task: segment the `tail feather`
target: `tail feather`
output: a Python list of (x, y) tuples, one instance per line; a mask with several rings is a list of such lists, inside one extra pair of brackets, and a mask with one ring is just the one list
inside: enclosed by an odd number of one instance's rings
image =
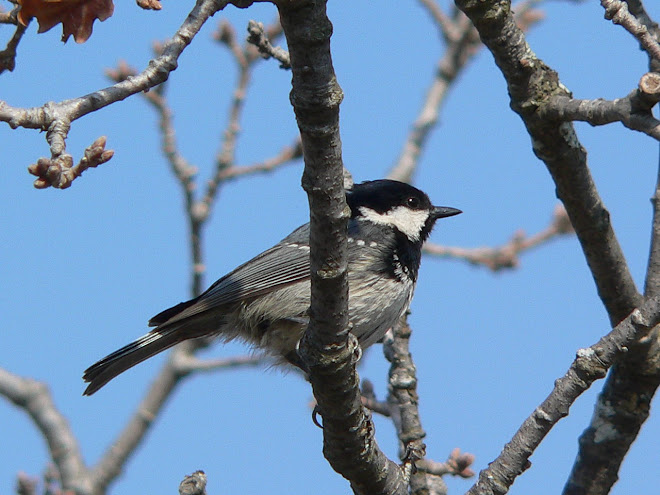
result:
[(141, 337), (135, 341), (110, 354), (87, 369), (83, 375), (83, 380), (90, 383), (82, 395), (89, 395), (93, 394), (118, 375), (147, 359), (169, 348), (185, 339), (177, 326), (173, 326), (170, 328), (156, 329)]

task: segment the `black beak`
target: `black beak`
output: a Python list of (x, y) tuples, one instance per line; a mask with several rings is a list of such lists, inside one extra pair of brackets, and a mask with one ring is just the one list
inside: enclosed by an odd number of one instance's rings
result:
[(458, 209), (450, 207), (441, 207), (435, 206), (432, 214), (435, 219), (443, 218), (452, 216), (457, 215), (462, 213), (462, 211)]

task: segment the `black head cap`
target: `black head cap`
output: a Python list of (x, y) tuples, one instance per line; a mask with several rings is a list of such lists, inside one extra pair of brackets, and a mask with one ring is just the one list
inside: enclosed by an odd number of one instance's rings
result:
[[(371, 221), (375, 223), (387, 224), (395, 228), (407, 236), (410, 241), (421, 242), (427, 238), (437, 219), (452, 216), (462, 212), (456, 208), (434, 206), (427, 195), (420, 190), (406, 183), (385, 179), (365, 182), (355, 185), (352, 190), (347, 191), (347, 202), (354, 218), (368, 216)], [(403, 213), (408, 210), (424, 212), (424, 215), (410, 215)]]
[(368, 181), (355, 185), (352, 189), (347, 191), (347, 201), (354, 215), (359, 214), (359, 208), (364, 206), (382, 214), (387, 212), (398, 206), (404, 206), (416, 210), (425, 210), (430, 211), (434, 208), (428, 196), (420, 190), (406, 183), (385, 179)]

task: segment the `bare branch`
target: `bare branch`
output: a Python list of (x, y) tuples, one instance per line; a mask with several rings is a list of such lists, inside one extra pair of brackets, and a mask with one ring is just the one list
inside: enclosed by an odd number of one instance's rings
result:
[[(17, 53), (17, 48), (20, 41), (27, 28), (27, 26), (17, 23), (15, 32), (12, 37), (8, 42), (6, 48), (0, 52), (0, 75), (6, 70), (13, 71), (15, 67), (15, 61)], [(10, 18), (16, 19), (16, 9), (9, 14)]]
[(601, 0), (601, 4), (605, 9), (605, 17), (611, 20), (615, 24), (619, 24), (630, 33), (639, 41), (642, 48), (648, 53), (649, 57), (660, 62), (660, 44), (649, 31), (647, 26), (638, 21), (636, 17), (630, 14), (627, 2), (619, 0)]
[(37, 495), (38, 480), (35, 478), (29, 476), (23, 472), (19, 472), (17, 477), (16, 488), (16, 495)]
[(409, 349), (411, 330), (404, 317), (393, 331), (387, 334), (383, 342), (385, 356), (391, 364), (389, 373), (388, 400), (389, 410), (400, 441), (400, 457), (403, 462), (404, 479), (409, 480), (412, 494), (446, 494), (446, 486), (437, 477), (450, 474), (466, 477), (474, 475), (469, 467), (474, 460), (474, 456), (467, 454), (461, 454), (459, 449), (455, 449), (446, 464), (425, 460), (425, 445), (422, 440), (426, 435), (422, 427), (419, 414), (418, 403), (416, 370)]
[(660, 100), (660, 74), (651, 72), (644, 75), (640, 80), (638, 89), (634, 90), (626, 97), (609, 101), (603, 99), (589, 100), (574, 99), (564, 95), (557, 95), (550, 98), (538, 111), (539, 118), (561, 121), (584, 121), (594, 126), (618, 122), (633, 130), (645, 133), (656, 140), (660, 140), (660, 121), (653, 116), (652, 109)]
[[(233, 93), (233, 99), (230, 109), (228, 122), (224, 132), (221, 149), (217, 156), (215, 176), (208, 182), (204, 196), (196, 206), (195, 213), (199, 221), (203, 221), (209, 215), (221, 184), (233, 176), (244, 175), (240, 172), (251, 173), (268, 171), (270, 164), (252, 168), (252, 172), (246, 170), (238, 171), (235, 165), (235, 153), (243, 108), (248, 86), (251, 80), (254, 63), (259, 60), (258, 53), (254, 46), (248, 43), (241, 47), (237, 42), (235, 32), (228, 23), (221, 23), (215, 37), (219, 41), (227, 45), (234, 56), (239, 67), (239, 77)], [(279, 22), (275, 22), (266, 29), (275, 38), (279, 37), (282, 32)], [(285, 163), (286, 160), (272, 163), (272, 169)], [(232, 172), (226, 173), (232, 167)], [(296, 158), (291, 154), (291, 159)]]
[[(300, 144), (284, 149), (275, 157), (258, 164), (242, 167), (234, 166), (234, 152), (242, 107), (253, 63), (260, 58), (252, 46), (240, 47), (236, 41), (235, 34), (228, 24), (221, 22), (217, 39), (228, 46), (238, 62), (240, 73), (230, 113), (229, 123), (224, 135), (223, 147), (219, 157), (215, 176), (202, 199), (196, 200), (194, 195), (197, 170), (179, 153), (171, 108), (165, 95), (165, 88), (162, 84), (151, 91), (141, 94), (158, 112), (163, 151), (175, 176), (180, 184), (185, 198), (187, 216), (191, 225), (192, 277), (191, 291), (193, 296), (201, 293), (204, 268), (201, 246), (203, 228), (210, 212), (218, 187), (222, 182), (252, 173), (271, 171), (301, 155)], [(195, 351), (210, 344), (213, 339), (199, 339), (183, 343), (172, 350), (167, 361), (129, 422), (93, 470), (94, 485), (105, 488), (116, 478), (159, 414), (167, 399), (184, 377), (196, 372), (263, 364), (265, 357), (242, 357), (213, 361), (202, 361), (194, 357)], [(125, 64), (120, 64), (117, 69), (108, 72), (108, 76), (117, 81), (126, 80), (136, 77), (135, 71)], [(278, 29), (274, 27), (269, 30), (276, 38)], [(155, 46), (156, 54), (166, 47)]]
[(263, 23), (250, 20), (248, 24), (248, 31), (249, 35), (247, 39), (249, 43), (255, 45), (264, 59), (274, 58), (280, 62), (280, 67), (284, 69), (290, 69), (291, 67), (290, 58), (288, 52), (280, 47), (274, 47), (271, 43), (269, 37), (265, 31)]
[[(607, 495), (617, 480), (621, 464), (650, 412), (651, 402), (660, 384), (660, 342), (657, 327), (647, 338), (642, 340), (613, 367), (597, 400), (591, 422), (579, 438), (579, 452), (564, 489), (564, 495)], [(652, 239), (645, 283), (645, 298), (651, 298), (660, 296), (660, 168), (655, 193), (652, 199), (653, 209)], [(611, 407), (614, 403), (624, 407)]]
[(135, 412), (116, 439), (109, 446), (90, 474), (93, 485), (100, 492), (104, 492), (110, 483), (114, 481), (121, 472), (125, 464), (142, 440), (161, 411), (166, 401), (185, 375), (181, 375), (172, 362), (177, 359), (176, 355), (180, 353), (188, 354), (196, 343), (189, 341), (176, 346), (170, 353), (168, 361), (158, 374), (149, 389), (147, 394), (137, 407)]
[(609, 367), (626, 352), (628, 348), (647, 335), (652, 328), (660, 322), (660, 298), (653, 298), (644, 302), (640, 308), (636, 309), (610, 332), (589, 348), (578, 350), (576, 357), (566, 374), (555, 382), (555, 386), (550, 394), (523, 423), (512, 439), (504, 448), (501, 454), (480, 473), (478, 482), (468, 491), (468, 495), (505, 494), (516, 478), (529, 467), (529, 458), (553, 426), (564, 417), (568, 415), (569, 409), (579, 395), (589, 388), (594, 381), (605, 376)]
[(6, 24), (17, 25), (19, 24), (17, 15), (19, 10), (21, 10), (17, 7), (8, 12), (5, 12), (4, 9), (0, 8), (0, 24)]
[(544, 162), (555, 182), (557, 195), (564, 205), (577, 235), (598, 289), (598, 293), (606, 308), (612, 324), (616, 324), (641, 303), (642, 299), (628, 268), (627, 263), (610, 222), (609, 214), (599, 195), (588, 168), (586, 153), (571, 124), (541, 118), (536, 110), (552, 95), (569, 95), (568, 91), (559, 81), (558, 74), (537, 58), (525, 40), (524, 34), (516, 24), (509, 5), (495, 0), (456, 0), (457, 6), (470, 17), (478, 30), (482, 40), (492, 53), (507, 82), (512, 109), (520, 115), (532, 139), (534, 152)]
[[(640, 23), (647, 28), (650, 34), (654, 37), (656, 41), (660, 41), (660, 26), (650, 18), (641, 0), (626, 0), (628, 10), (636, 19)], [(649, 58), (649, 70), (653, 72), (660, 72), (660, 60), (650, 57)]]
[(292, 89), (290, 99), (295, 112), (303, 146), (305, 165), (302, 182), (310, 203), (310, 256), (311, 288), (310, 323), (300, 344), (300, 356), (309, 371), (309, 377), (323, 422), (324, 454), (334, 469), (351, 482), (354, 492), (364, 494), (407, 493), (401, 470), (380, 451), (374, 437), (374, 425), (360, 401), (359, 380), (355, 368), (358, 343), (348, 326), (347, 239), (346, 233), (348, 214), (345, 200), (344, 177), (339, 130), (339, 106), (343, 96), (335, 76), (330, 51), (330, 38), (332, 27), (326, 15), (325, 2), (298, 2), (284, 0), (276, 2), (289, 49), (292, 69)]
[(646, 297), (653, 297), (660, 294), (660, 164), (659, 162), (654, 194), (651, 200), (653, 208), (653, 216), (651, 242), (649, 260), (646, 275), (644, 293)]
[(372, 411), (385, 417), (391, 417), (392, 413), (390, 404), (386, 401), (381, 401), (377, 399), (373, 385), (369, 379), (363, 379), (361, 386), (361, 399), (362, 405)]
[(262, 355), (237, 356), (233, 357), (209, 360), (203, 360), (198, 358), (191, 354), (178, 353), (173, 360), (173, 365), (182, 375), (197, 372), (208, 372), (238, 368), (258, 366), (262, 366), (272, 361), (269, 357)]
[[(404, 143), (398, 159), (388, 173), (388, 178), (411, 183), (421, 154), (432, 131), (437, 124), (441, 105), (444, 101), (450, 88), (462, 71), (483, 46), (477, 31), (470, 20), (459, 10), (453, 20), (441, 10), (435, 0), (419, 0), (427, 9), (443, 34), (447, 47), (437, 64), (435, 75), (418, 115)], [(516, 6), (515, 20), (524, 31), (543, 18), (532, 6), (536, 2), (528, 0)]]
[(5, 397), (28, 414), (47, 442), (49, 453), (59, 473), (63, 489), (70, 490), (80, 493), (91, 493), (90, 487), (87, 483), (87, 472), (78, 443), (65, 418), (56, 407), (46, 385), (31, 379), (20, 377), (0, 368), (0, 395)]
[[(224, 182), (236, 179), (246, 175), (251, 175), (259, 173), (266, 173), (271, 172), (282, 166), (289, 164), (302, 157), (302, 146), (299, 138), (297, 138), (293, 145), (284, 147), (276, 156), (255, 164), (243, 166), (230, 166), (219, 170), (213, 180), (220, 182)], [(210, 198), (205, 198), (206, 202)]]
[[(394, 179), (405, 182), (411, 182), (418, 163), (419, 157), (427, 141), (431, 131), (435, 126), (438, 120), (440, 106), (444, 101), (449, 89), (461, 71), (478, 51), (481, 45), (478, 35), (468, 18), (461, 13), (458, 21), (452, 24), (452, 32), (448, 39), (448, 46), (438, 63), (435, 76), (426, 94), (424, 102), (403, 146), (397, 161), (388, 174), (388, 178)], [(429, 0), (428, 4), (435, 5), (435, 1)]]
[(228, 4), (228, 0), (200, 0), (191, 11), (187, 18), (172, 38), (164, 45), (162, 54), (151, 61), (146, 69), (138, 75), (87, 95), (58, 103), (46, 103), (43, 107), (23, 108), (16, 108), (9, 105), (4, 101), (0, 101), (0, 121), (6, 122), (13, 128), (22, 127), (47, 131), (46, 137), (50, 145), (51, 159), (56, 163), (60, 157), (63, 161), (66, 147), (65, 142), (72, 122), (92, 112), (162, 83), (169, 77), (169, 73), (177, 67), (178, 58), (196, 35), (208, 18)]
[(437, 476), (451, 475), (463, 478), (469, 478), (474, 476), (475, 474), (471, 468), (475, 459), (475, 455), (468, 453), (462, 453), (459, 448), (454, 448), (446, 462), (441, 463), (425, 459), (420, 460), (416, 465), (419, 471)]
[(391, 415), (396, 428), (398, 437), (401, 442), (399, 456), (403, 462), (404, 478), (410, 480), (412, 492), (416, 493), (419, 480), (411, 476), (415, 469), (416, 462), (426, 456), (426, 446), (423, 441), (426, 434), (422, 427), (419, 412), (418, 403), (416, 370), (409, 349), (409, 340), (412, 333), (406, 319), (402, 318), (391, 333), (387, 333), (383, 341), (385, 356), (390, 363), (388, 386), (388, 399), (391, 409), (396, 409), (397, 413)]
[(458, 23), (453, 20), (443, 11), (435, 0), (420, 0), (421, 4), (428, 12), (440, 30), (446, 42), (454, 42), (463, 37), (463, 29), (457, 25)]
[(514, 234), (509, 242), (499, 247), (465, 248), (443, 246), (427, 242), (424, 246), (424, 252), (431, 255), (464, 260), (473, 265), (482, 265), (494, 271), (512, 268), (519, 266), (519, 254), (539, 246), (561, 235), (575, 234), (563, 205), (557, 205), (550, 225), (536, 234), (527, 237), (523, 231), (519, 231)]

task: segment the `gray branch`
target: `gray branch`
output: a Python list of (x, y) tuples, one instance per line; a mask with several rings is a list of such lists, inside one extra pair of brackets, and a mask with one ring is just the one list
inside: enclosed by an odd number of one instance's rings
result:
[(40, 107), (26, 108), (16, 108), (0, 100), (0, 121), (5, 122), (13, 129), (21, 127), (46, 131), (46, 138), (50, 146), (51, 160), (55, 161), (65, 154), (67, 137), (72, 122), (90, 113), (161, 84), (168, 79), (170, 73), (177, 68), (179, 57), (209, 18), (228, 4), (228, 0), (199, 0), (186, 19), (171, 39), (164, 45), (162, 54), (151, 61), (146, 69), (137, 75), (87, 95), (57, 103), (49, 102)]
[(399, 467), (385, 457), (375, 442), (373, 422), (360, 401), (359, 380), (355, 369), (357, 341), (348, 331), (347, 245), (346, 228), (349, 215), (345, 200), (344, 177), (339, 130), (339, 105), (343, 97), (335, 76), (330, 53), (330, 38), (332, 27), (326, 15), (325, 1), (276, 1), (289, 48), (292, 70), (292, 89), (290, 97), (300, 130), (305, 166), (302, 182), (310, 203), (311, 285), (310, 323), (301, 343), (300, 353), (309, 370), (309, 377), (323, 422), (324, 454), (334, 469), (350, 481), (354, 492), (362, 494), (408, 493)]
[(51, 458), (57, 468), (63, 490), (72, 490), (77, 493), (92, 493), (87, 470), (77, 441), (66, 419), (59, 411), (55, 405), (47, 385), (31, 379), (20, 377), (0, 368), (0, 395), (5, 397), (18, 407), (25, 411), (46, 440)]
[(626, 352), (634, 344), (649, 333), (652, 328), (660, 322), (660, 298), (652, 298), (645, 302), (641, 308), (635, 310), (608, 334), (591, 347), (578, 350), (576, 357), (566, 374), (555, 382), (555, 386), (550, 394), (525, 421), (495, 461), (489, 464), (489, 467), (481, 472), (477, 483), (468, 491), (468, 495), (504, 495), (517, 477), (529, 467), (529, 458), (547, 434), (556, 423), (568, 414), (570, 407), (581, 394), (590, 387), (593, 382), (605, 376), (609, 367)]

